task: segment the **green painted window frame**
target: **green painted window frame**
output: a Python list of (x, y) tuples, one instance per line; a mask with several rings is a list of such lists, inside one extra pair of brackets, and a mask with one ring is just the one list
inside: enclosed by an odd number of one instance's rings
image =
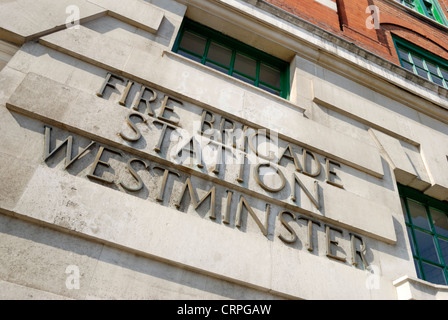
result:
[(395, 36), (393, 36), (395, 47), (402, 67), (430, 81), (435, 83), (444, 88), (448, 89), (448, 61), (403, 39)]
[(439, 4), (437, 0), (397, 0), (402, 4), (410, 8), (419, 13), (444, 25), (448, 25), (447, 17), (443, 14), (443, 11)]
[[(433, 213), (444, 214), (448, 216), (448, 203), (440, 201), (426, 195), (421, 192), (411, 188), (400, 185), (398, 187), (406, 223), (407, 232), (411, 245), (414, 262), (417, 272), (418, 278), (437, 284), (448, 285), (448, 246), (441, 248), (442, 243), (448, 244), (448, 234), (443, 235), (435, 228)], [(423, 253), (421, 247), (428, 244), (421, 242), (422, 236), (433, 240), (434, 252), (439, 260), (437, 261), (424, 257), (428, 251)], [(426, 214), (428, 224), (423, 227), (421, 222), (417, 222), (417, 219), (412, 217), (410, 205), (416, 206), (421, 209), (423, 207)], [(440, 271), (443, 278), (436, 281), (431, 278), (430, 270), (436, 270)]]
[[(174, 45), (172, 51), (178, 53), (202, 64), (210, 66), (217, 70), (244, 81), (286, 99), (289, 99), (290, 90), (289, 79), (289, 63), (248, 45), (240, 41), (225, 35), (219, 32), (189, 19), (185, 19), (181, 27)], [(186, 31), (206, 40), (206, 44), (203, 53), (199, 54), (180, 46)], [(211, 59), (208, 55), (212, 43), (232, 51), (230, 65), (225, 65)], [(235, 62), (237, 55), (243, 57), (247, 57), (256, 61), (256, 72), (255, 76), (249, 75), (235, 68)], [(261, 65), (280, 72), (280, 86), (277, 87), (266, 82), (260, 81), (260, 75)]]

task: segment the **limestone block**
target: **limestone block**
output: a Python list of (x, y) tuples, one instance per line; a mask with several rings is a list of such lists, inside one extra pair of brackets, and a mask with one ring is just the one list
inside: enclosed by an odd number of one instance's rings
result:
[(64, 300), (69, 299), (63, 296), (52, 294), (52, 293), (32, 288), (27, 286), (17, 285), (17, 284), (1, 280), (0, 281), (0, 299), (3, 300), (49, 300), (47, 301), (56, 300)]
[(35, 167), (27, 162), (13, 156), (4, 153), (0, 151), (0, 177), (1, 181), (0, 194), (0, 209), (7, 210), (12, 210), (19, 200), (29, 180), (34, 173)]
[[(152, 47), (160, 45), (155, 40), (160, 38), (158, 36), (138, 28), (111, 16), (108, 15), (83, 24), (83, 26), (102, 35), (110, 41), (116, 43), (117, 47), (124, 43), (129, 46), (138, 48), (142, 50), (152, 50)], [(164, 48), (166, 47), (162, 46), (160, 47)]]
[[(342, 263), (326, 260), (325, 257), (300, 251), (295, 253), (293, 248), (274, 246), (272, 251), (273, 261), (274, 259), (272, 274), (272, 289), (274, 292), (279, 290), (292, 296), (296, 296), (303, 297), (310, 300), (332, 300), (336, 298), (342, 300), (394, 299), (395, 293), (395, 289), (390, 282), (379, 274), (374, 279), (372, 274), (369, 270), (351, 269)], [(300, 273), (302, 276), (295, 276), (295, 273)], [(323, 291), (321, 289), (323, 285), (327, 289)], [(316, 286), (318, 280), (322, 285)]]
[(71, 57), (43, 46), (37, 45), (34, 43), (25, 43), (8, 64), (10, 68), (19, 71), (25, 75), (30, 72), (42, 75), (42, 76), (50, 78), (61, 83), (64, 83), (70, 79), (73, 71), (73, 66), (78, 63)]
[(425, 194), (429, 196), (439, 200), (444, 201), (448, 200), (448, 189), (446, 186), (437, 184), (433, 184), (435, 185), (432, 185), (424, 191)]
[(21, 82), (25, 78), (25, 74), (17, 71), (8, 67), (7, 67), (0, 72), (0, 106), (4, 106), (7, 100)]
[(406, 141), (415, 138), (408, 126), (404, 124), (402, 119), (397, 115), (374, 102), (357, 95), (356, 92), (351, 92), (345, 89), (338, 87), (332, 83), (316, 78), (313, 80), (314, 96), (314, 102), (322, 105), (328, 108), (347, 115), (352, 118), (357, 120), (362, 123), (374, 128), (380, 128), (389, 134)]
[[(258, 234), (246, 233), (214, 223), (207, 219), (202, 219), (141, 199), (136, 198), (67, 174), (62, 171), (40, 166), (27, 186), (19, 203), (13, 210), (19, 216), (41, 221), (46, 225), (50, 226), (92, 239), (174, 265), (268, 292), (272, 292), (288, 297), (314, 299), (322, 296), (322, 292), (312, 290), (315, 277), (328, 284), (327, 290), (328, 298), (336, 296), (345, 299), (368, 298), (371, 289), (365, 284), (370, 274), (361, 270), (354, 270), (348, 265), (332, 261), (322, 262), (323, 257), (314, 256), (307, 252), (293, 250), (278, 242), (268, 240)], [(390, 283), (385, 282), (382, 294), (392, 298)], [(100, 283), (96, 281), (93, 285), (97, 288)], [(351, 283), (350, 287), (345, 286), (347, 282)]]
[(119, 250), (105, 246), (98, 261), (91, 282), (83, 285), (88, 286), (86, 299), (114, 299), (153, 300), (161, 299), (168, 300), (188, 300), (192, 299), (203, 300), (216, 299), (220, 300), (227, 299), (271, 299), (276, 300), (282, 298), (263, 291), (259, 291), (248, 287), (202, 274), (195, 271), (151, 259), (146, 256), (132, 254), (123, 249)]
[[(18, 74), (18, 78), (10, 78), (9, 85), (16, 84), (16, 81), (20, 80), (20, 73), (9, 70), (4, 70), (5, 77), (0, 76), (0, 117), (2, 121), (0, 128), (0, 158), (0, 177), (1, 182), (0, 193), (0, 208), (10, 210), (18, 201), (25, 187), (35, 170), (35, 166), (41, 162), (41, 157), (38, 155), (42, 153), (41, 144), (41, 133), (34, 131), (35, 127), (29, 125), (30, 121), (19, 115), (13, 114), (4, 107), (4, 94), (8, 95), (11, 88), (7, 85), (1, 86), (3, 80), (7, 79), (11, 75)], [(30, 130), (23, 130), (22, 125), (27, 126)]]
[(431, 187), (425, 190), (425, 194), (440, 200), (448, 200), (448, 157), (447, 159), (448, 151), (446, 136), (433, 133), (424, 137), (425, 143), (422, 147), (422, 153), (424, 154), (425, 162), (428, 168), (429, 174), (431, 181)]
[(202, 274), (195, 271), (164, 263), (122, 248), (115, 248), (70, 234), (25, 221), (6, 215), (0, 214), (0, 253), (2, 257), (0, 268), (0, 299), (9, 300), (52, 300), (75, 299), (79, 300), (102, 299), (154, 300), (161, 299), (179, 299), (183, 300), (196, 299), (282, 299), (278, 296)]
[[(428, 117), (419, 114), (415, 111), (386, 98), (376, 98), (379, 103), (368, 100), (346, 90), (317, 79), (314, 82), (315, 96), (314, 101), (328, 108), (335, 110), (375, 129), (377, 133), (382, 132), (386, 134), (378, 138), (383, 146), (394, 166), (399, 182), (420, 190), (437, 199), (445, 201), (448, 197), (448, 177), (446, 173), (448, 169), (446, 136), (435, 119), (428, 120)], [(387, 135), (399, 140), (395, 141), (385, 137)], [(427, 123), (437, 123), (428, 127)], [(434, 148), (435, 143), (441, 147)], [(422, 124), (422, 118), (426, 122)], [(417, 176), (414, 180), (412, 175)], [(415, 149), (418, 144), (419, 149)], [(391, 104), (386, 105), (387, 101)]]
[(18, 47), (14, 45), (1, 40), (0, 41), (0, 71), (4, 68), (11, 58), (16, 53), (19, 48)]
[[(260, 237), (241, 233), (216, 225), (209, 221), (190, 216), (142, 199), (137, 199), (110, 189), (101, 187), (84, 179), (72, 177), (59, 171), (40, 166), (28, 185), (19, 203), (14, 210), (17, 214), (40, 221), (108, 243), (114, 246), (125, 247), (133, 251), (205, 272), (259, 287), (269, 288), (271, 275), (268, 268), (252, 268), (251, 266), (269, 266), (271, 262), (269, 255), (269, 241)], [(244, 243), (244, 249), (238, 250)]]
[[(403, 185), (416, 187), (420, 190), (424, 190), (430, 186), (430, 182), (420, 154), (418, 153), (417, 157), (410, 157), (411, 152), (410, 150), (412, 146), (408, 146), (408, 151), (403, 146), (404, 142), (398, 140), (380, 131), (371, 128), (369, 130), (372, 136), (388, 160), (394, 171), (397, 181)], [(413, 163), (411, 159), (414, 159)]]
[(105, 9), (90, 3), (85, 0), (60, 0), (56, 1), (50, 0), (15, 0), (13, 1), (2, 1), (0, 4), (0, 38), (18, 44), (22, 44), (27, 41), (40, 35), (65, 28), (68, 20), (72, 21), (71, 17), (73, 8), (79, 12), (79, 21), (87, 21), (105, 14)]
[(164, 17), (164, 12), (148, 2), (136, 0), (130, 0), (126, 1), (126, 5), (123, 5), (123, 2), (119, 0), (87, 0), (91, 3), (108, 10), (110, 15), (127, 23), (152, 33), (157, 33)]
[[(174, 160), (161, 157), (154, 151), (154, 147), (158, 140), (158, 136), (151, 133), (151, 128), (140, 126), (142, 134), (146, 137), (144, 141), (138, 144), (127, 143), (118, 133), (121, 128), (126, 128), (126, 118), (129, 113), (128, 109), (112, 102), (66, 86), (34, 74), (29, 74), (8, 101), (8, 108), (13, 111), (25, 114), (48, 125), (53, 125), (81, 135), (86, 138), (144, 157), (149, 157), (155, 161), (174, 164)], [(302, 208), (315, 215), (324, 217), (335, 223), (352, 228), (370, 236), (392, 243), (396, 241), (393, 224), (391, 219), (393, 212), (379, 204), (346, 191), (324, 183), (321, 188), (323, 189), (323, 211), (318, 213), (302, 191), (300, 201)], [(210, 172), (203, 172), (198, 169), (194, 169), (194, 164), (181, 166), (185, 169), (206, 180), (212, 180), (226, 185), (237, 190), (243, 190), (268, 201), (273, 197), (277, 203), (289, 204), (291, 190), (290, 186), (275, 195), (271, 195), (252, 179), (242, 187), (236, 181), (234, 175), (240, 170), (234, 170), (223, 177), (227, 181), (223, 182)], [(195, 117), (198, 121), (202, 112), (200, 108), (186, 105), (187, 109), (179, 108), (179, 114), (182, 119), (191, 119), (182, 121), (184, 125), (183, 129), (193, 133), (194, 128), (193, 124)], [(305, 176), (301, 178), (312, 191), (313, 180)], [(346, 203), (351, 203), (354, 209), (348, 212), (345, 207)], [(254, 175), (255, 166), (251, 166), (250, 176)], [(124, 134), (134, 134), (128, 127)], [(293, 173), (288, 169), (288, 182)]]
[[(22, 295), (21, 287), (27, 287), (32, 296), (28, 299), (53, 299), (57, 297), (64, 299), (84, 299), (89, 290), (87, 285), (92, 280), (97, 263), (102, 251), (103, 245), (99, 243), (81, 241), (75, 237), (49, 229), (42, 230), (42, 223), (27, 222), (17, 218), (12, 218), (2, 213), (0, 217), (1, 224), (0, 231), (2, 263), (0, 267), (0, 278), (8, 282), (7, 286), (15, 291), (10, 292), (6, 291), (1, 293), (7, 294), (11, 298), (15, 295)], [(70, 266), (79, 267), (79, 289), (70, 288), (66, 285), (69, 275), (74, 273), (66, 269)], [(36, 202), (30, 206), (30, 210), (46, 210)], [(45, 189), (45, 183), (40, 183), (39, 189)]]
[[(357, 233), (359, 227), (370, 236), (376, 238), (381, 234), (382, 240), (390, 244), (396, 243), (397, 239), (393, 221), (393, 216), (398, 214), (390, 208), (376, 201), (372, 201), (355, 195), (341, 189), (336, 188), (324, 194), (323, 204), (331, 208), (325, 216), (329, 218), (340, 222), (347, 226), (351, 226)], [(346, 210), (349, 203), (350, 209)]]
[[(113, 41), (90, 29), (80, 26), (80, 29), (68, 29), (51, 34), (40, 38), (39, 42), (51, 48), (64, 53), (68, 53), (75, 57), (101, 67), (106, 67), (115, 71), (122, 70), (124, 67), (132, 51), (132, 47), (121, 42), (117, 41)], [(101, 50), (96, 49), (101, 47)]]

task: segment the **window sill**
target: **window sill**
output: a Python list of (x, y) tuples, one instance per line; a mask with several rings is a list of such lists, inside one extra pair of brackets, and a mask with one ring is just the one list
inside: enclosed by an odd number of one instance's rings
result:
[[(448, 89), (433, 82), (405, 68), (400, 65), (395, 65), (398, 70), (393, 71), (402, 76), (407, 80), (432, 92), (436, 93), (440, 97), (444, 98), (448, 98)], [(440, 105), (443, 109), (448, 109), (447, 107)]]
[(435, 284), (419, 279), (407, 276), (402, 277), (393, 282), (393, 284), (397, 290), (398, 300), (444, 300), (448, 299), (448, 286)]
[(226, 82), (230, 82), (237, 86), (246, 88), (249, 91), (254, 91), (257, 95), (264, 96), (270, 100), (274, 100), (277, 102), (282, 104), (286, 104), (299, 111), (303, 113), (307, 110), (293, 103), (286, 99), (270, 93), (262, 89), (246, 83), (243, 81), (221, 72), (197, 62), (187, 58), (177, 53), (168, 50), (164, 50), (161, 56), (166, 56), (173, 59), (177, 60), (184, 64), (188, 64), (204, 71), (204, 73), (211, 73), (215, 77), (220, 78), (226, 81)]

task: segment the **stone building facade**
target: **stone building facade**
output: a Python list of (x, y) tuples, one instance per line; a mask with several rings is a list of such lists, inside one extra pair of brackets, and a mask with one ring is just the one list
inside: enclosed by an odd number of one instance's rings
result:
[(446, 1), (394, 1), (166, 0), (0, 0), (0, 263), (0, 299), (309, 299), (448, 299), (448, 70)]

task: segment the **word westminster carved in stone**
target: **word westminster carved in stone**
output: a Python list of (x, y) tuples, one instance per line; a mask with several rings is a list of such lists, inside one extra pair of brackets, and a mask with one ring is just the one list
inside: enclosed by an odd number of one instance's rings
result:
[[(245, 211), (265, 237), (273, 237), (277, 218), (281, 229), (277, 237), (286, 244), (295, 244), (299, 238), (292, 222), (306, 221), (307, 226), (306, 247), (310, 252), (314, 252), (313, 231), (318, 226), (325, 230), (327, 257), (344, 262), (347, 258), (339, 256), (338, 251), (345, 252), (333, 238), (338, 234), (342, 236), (344, 231), (312, 219), (321, 209), (319, 179), (324, 165), (325, 183), (338, 188), (344, 188), (334, 168), (341, 167), (339, 163), (327, 158), (322, 166), (316, 153), (303, 149), (301, 161), (296, 152), (297, 146), (279, 139), (277, 135), (264, 129), (255, 129), (204, 109), (192, 110), (185, 107), (183, 102), (166, 95), (161, 100), (157, 91), (141, 85), (123, 127), (117, 134), (136, 151), (152, 141), (152, 153), (145, 159), (124, 153), (120, 150), (92, 141), (73, 157), (74, 139), (72, 135), (61, 138), (62, 142), (52, 148), (51, 128), (45, 125), (44, 160), (49, 161), (60, 150), (66, 148), (64, 169), (67, 170), (97, 147), (96, 155), (88, 165), (87, 179), (133, 194), (139, 194), (145, 189), (157, 189), (152, 200), (164, 205), (174, 205), (178, 209), (185, 208), (184, 199), (189, 197), (191, 205), (196, 211), (204, 207), (203, 203), (210, 201), (208, 216), (214, 221), (220, 220), (223, 224), (234, 226), (240, 229), (248, 223), (242, 218)], [(123, 82), (125, 86), (119, 101), (119, 105), (126, 106), (134, 83), (121, 77), (109, 73), (97, 95), (104, 98), (108, 88), (118, 92), (116, 81)], [(368, 268), (364, 239), (349, 232), (352, 264), (356, 266), (360, 260), (364, 268)], [(155, 177), (162, 174), (156, 181), (144, 182), (142, 170), (150, 173)], [(190, 118), (183, 124), (181, 113), (187, 110), (191, 116), (197, 116), (197, 121)], [(305, 183), (299, 173), (314, 180), (312, 192), (309, 180)], [(209, 187), (202, 199), (197, 196), (198, 190)], [(146, 108), (144, 113), (138, 112), (142, 103)], [(274, 205), (278, 211), (272, 215)], [(108, 167), (114, 174), (107, 172)], [(264, 212), (265, 220), (260, 217)], [(159, 99), (159, 106), (154, 106)], [(309, 202), (307, 209), (305, 199)]]
[[(351, 265), (369, 268), (366, 256), (366, 246), (362, 237), (353, 233), (345, 232), (341, 229), (297, 213), (292, 210), (285, 210), (280, 206), (267, 202), (263, 202), (253, 196), (214, 183), (204, 182), (210, 189), (202, 193), (202, 198), (197, 195), (201, 189), (205, 189), (203, 182), (188, 173), (136, 157), (111, 147), (92, 141), (84, 148), (80, 148), (76, 140), (86, 140), (81, 138), (75, 140), (74, 136), (59, 132), (58, 136), (65, 135), (65, 140), (53, 147), (52, 127), (44, 125), (44, 149), (43, 158), (45, 162), (51, 162), (55, 158), (56, 162), (63, 158), (63, 170), (69, 170), (82, 162), (79, 167), (87, 167), (85, 176), (89, 179), (108, 187), (117, 188), (131, 194), (136, 194), (146, 189), (151, 189), (151, 195), (146, 199), (168, 206), (172, 205), (179, 210), (187, 208), (191, 205), (195, 211), (201, 210), (201, 215), (208, 216), (211, 220), (240, 229), (247, 229), (249, 223), (246, 219), (250, 216), (264, 236), (272, 240), (272, 236), (276, 233), (282, 242), (289, 245), (299, 242), (297, 226), (301, 226), (300, 221), (305, 223), (306, 231), (304, 247), (310, 252), (314, 252), (317, 246), (314, 240), (316, 228), (325, 234), (325, 248), (327, 257), (344, 263), (348, 262), (346, 258), (340, 254), (346, 252), (334, 238), (348, 233), (349, 242), (346, 246), (351, 252)], [(265, 208), (264, 221), (259, 218), (260, 204)], [(209, 203), (208, 212), (204, 214), (205, 203)], [(73, 157), (73, 149), (81, 150)], [(65, 147), (65, 155), (61, 158), (61, 154)], [(277, 224), (282, 230), (276, 232)], [(184, 202), (189, 198), (190, 203)], [(105, 169), (111, 169), (110, 173)]]

